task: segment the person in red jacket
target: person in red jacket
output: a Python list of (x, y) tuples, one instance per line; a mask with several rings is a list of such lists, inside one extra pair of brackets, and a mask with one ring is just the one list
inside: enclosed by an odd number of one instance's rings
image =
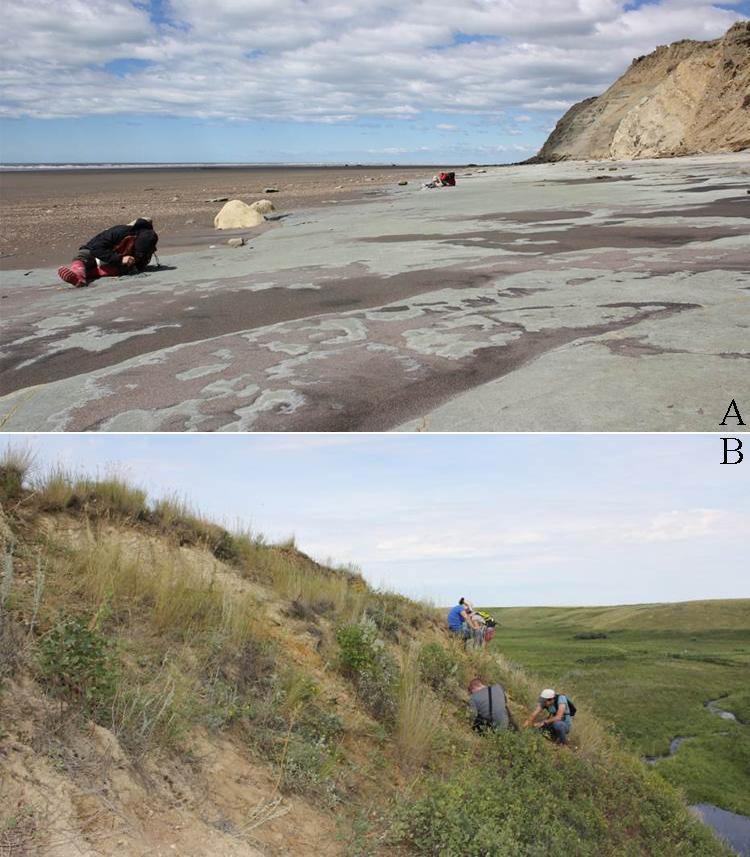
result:
[(58, 276), (64, 281), (77, 287), (82, 287), (101, 277), (114, 276), (143, 271), (149, 263), (156, 249), (158, 238), (150, 219), (139, 218), (129, 224), (114, 226), (100, 233), (81, 246), (78, 253), (69, 266), (63, 266), (58, 269)]

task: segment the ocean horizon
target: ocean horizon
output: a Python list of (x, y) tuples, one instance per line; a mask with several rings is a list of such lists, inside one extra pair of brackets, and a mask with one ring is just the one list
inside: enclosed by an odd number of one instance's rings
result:
[[(94, 170), (98, 169), (111, 170), (140, 169), (274, 169), (342, 169), (346, 168), (401, 169), (435, 167), (435, 164), (412, 164), (352, 162), (87, 162), (77, 163), (67, 162), (63, 163), (45, 162), (23, 163), (11, 162), (13, 163), (0, 163), (0, 171), (11, 172), (55, 170)], [(467, 164), (464, 166), (492, 166), (489, 164)]]

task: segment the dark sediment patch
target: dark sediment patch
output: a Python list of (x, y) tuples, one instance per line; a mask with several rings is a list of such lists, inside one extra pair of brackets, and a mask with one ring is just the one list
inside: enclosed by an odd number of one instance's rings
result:
[(685, 350), (679, 349), (664, 348), (650, 343), (644, 342), (642, 338), (632, 337), (633, 338), (613, 339), (607, 339), (599, 340), (598, 342), (609, 349), (611, 353), (621, 356), (640, 358), (646, 356), (655, 356), (665, 354), (680, 354), (689, 353)]
[[(577, 209), (565, 210), (528, 210), (491, 213), (480, 215), (470, 219), (480, 222), (508, 221), (518, 223), (541, 223), (550, 221), (579, 219), (591, 216), (592, 212)], [(459, 218), (465, 221), (466, 218)]]
[(361, 239), (365, 243), (399, 243), (431, 241), (443, 244), (476, 248), (500, 249), (521, 254), (562, 253), (601, 249), (626, 249), (678, 247), (697, 242), (706, 242), (746, 234), (743, 230), (733, 226), (720, 227), (668, 226), (643, 227), (637, 226), (606, 227), (589, 225), (581, 226), (574, 225), (559, 231), (540, 231), (529, 233), (495, 230), (465, 232), (452, 235), (437, 233), (410, 233), (379, 236)]
[[(5, 330), (6, 348), (0, 363), (0, 396), (29, 386), (54, 381), (103, 368), (158, 349), (335, 311), (345, 312), (410, 298), (441, 288), (469, 288), (485, 286), (502, 277), (496, 271), (482, 272), (448, 268), (415, 271), (388, 276), (366, 275), (335, 278), (321, 276), (316, 282), (320, 289), (291, 289), (281, 286), (253, 292), (248, 289), (221, 289), (222, 280), (210, 292), (164, 295), (157, 305), (158, 295), (145, 302), (138, 296), (117, 306), (117, 316), (127, 316), (128, 321), (114, 322), (111, 307), (107, 318), (88, 317), (75, 327), (16, 345), (12, 340), (22, 340), (36, 332), (33, 324), (27, 322)], [(78, 347), (53, 351), (56, 341), (97, 326), (105, 333), (133, 333), (131, 337), (113, 344), (104, 351), (91, 351)], [(154, 323), (154, 319), (167, 319), (180, 325), (145, 334), (138, 332)], [(35, 362), (21, 368), (16, 367), (30, 359)], [(257, 275), (260, 282), (266, 275)]]
[(638, 177), (631, 175), (623, 176), (600, 176), (572, 179), (551, 179), (545, 180), (540, 184), (580, 185), (589, 185), (628, 181), (638, 181)]
[(545, 353), (575, 340), (622, 329), (649, 319), (665, 318), (681, 312), (699, 308), (696, 304), (664, 303), (657, 306), (644, 305), (643, 310), (626, 319), (583, 327), (565, 328), (524, 333), (521, 337), (505, 345), (482, 348), (477, 355), (457, 362), (439, 359), (408, 383), (394, 379), (392, 373), (358, 374), (354, 378), (342, 377), (334, 389), (305, 388), (306, 405), (279, 425), (278, 415), (262, 415), (252, 428), (257, 431), (386, 431), (423, 413), (427, 413), (457, 395), (504, 376)]
[(673, 193), (700, 193), (724, 190), (746, 189), (750, 187), (750, 183), (746, 182), (739, 183), (730, 183), (720, 184), (702, 185), (698, 187), (681, 188), (677, 188), (667, 191)]
[(646, 212), (636, 215), (637, 219), (651, 219), (672, 217), (695, 218), (750, 218), (750, 196), (743, 197), (728, 197), (697, 205), (687, 208), (658, 210)]

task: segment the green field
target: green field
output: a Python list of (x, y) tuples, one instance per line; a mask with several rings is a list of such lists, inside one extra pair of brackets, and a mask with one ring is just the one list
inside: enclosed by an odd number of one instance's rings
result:
[[(671, 782), (683, 789), (689, 803), (709, 803), (750, 816), (750, 599), (598, 608), (489, 608), (502, 625), (490, 647), (536, 676), (540, 686), (553, 686), (570, 694), (579, 708), (588, 707), (641, 756), (667, 755), (672, 737), (690, 737), (673, 756), (656, 762), (656, 769)], [(738, 722), (727, 721), (710, 712), (704, 704), (717, 699), (719, 708), (734, 713)], [(598, 631), (607, 635), (605, 639), (576, 639), (576, 634)]]

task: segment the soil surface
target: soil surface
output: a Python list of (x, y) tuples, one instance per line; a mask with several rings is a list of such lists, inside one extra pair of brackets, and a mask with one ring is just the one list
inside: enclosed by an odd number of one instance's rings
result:
[[(427, 166), (410, 168), (372, 166), (331, 168), (243, 167), (91, 169), (0, 172), (0, 270), (57, 266), (67, 263), (80, 245), (105, 228), (144, 216), (151, 217), (160, 236), (159, 252), (200, 244), (209, 236), (220, 243), (221, 235), (214, 232), (213, 219), (224, 203), (210, 200), (237, 199), (250, 203), (262, 198), (270, 199), (280, 214), (311, 208), (366, 199), (403, 180), (417, 184), (430, 179), (439, 168)], [(277, 193), (267, 194), (266, 188), (275, 188)]]

